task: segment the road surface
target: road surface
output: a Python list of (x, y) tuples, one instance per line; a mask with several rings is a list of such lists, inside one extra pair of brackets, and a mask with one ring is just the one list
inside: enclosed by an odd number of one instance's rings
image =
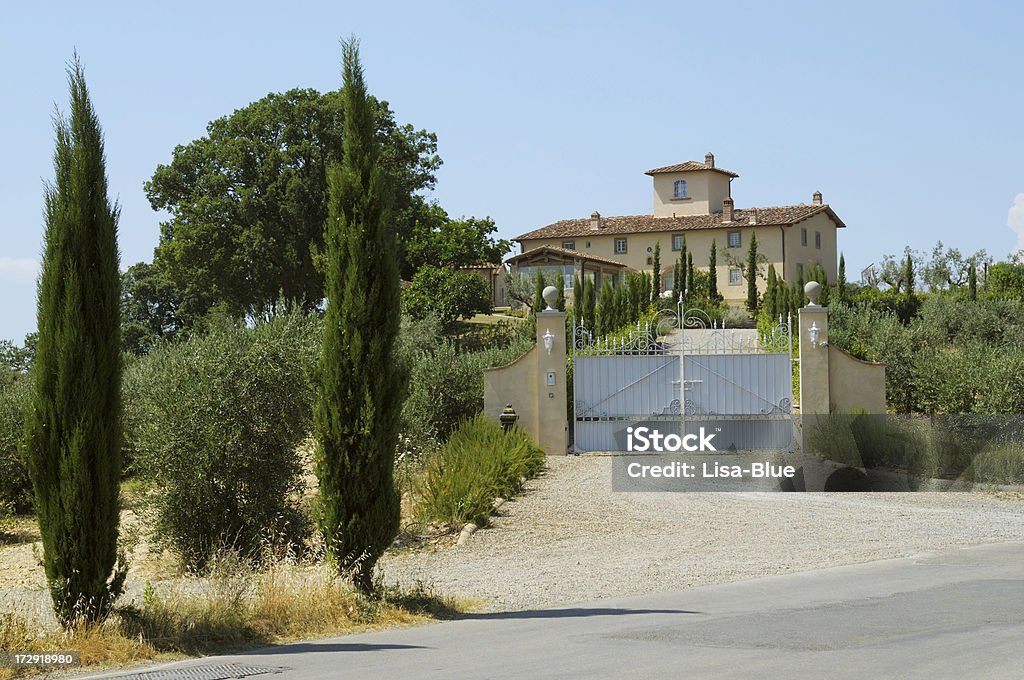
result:
[(457, 621), (296, 644), (145, 669), (149, 676), (122, 672), (88, 676), (92, 678), (229, 678), (231, 670), (279, 671), (244, 677), (314, 680), (332, 678), (416, 679), (439, 678), (701, 678), (870, 679), (1024, 678), (1024, 542), (969, 547), (922, 556), (774, 576), (660, 594), (611, 599), (562, 608), (468, 615)]

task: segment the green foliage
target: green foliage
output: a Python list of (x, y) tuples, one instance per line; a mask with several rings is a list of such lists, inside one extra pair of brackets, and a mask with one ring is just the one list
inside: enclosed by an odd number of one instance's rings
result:
[(320, 484), (319, 520), (327, 551), (341, 574), (351, 575), (355, 586), (368, 595), (373, 592), (373, 567), (397, 534), (400, 517), (399, 498), (394, 486), (393, 473), (401, 410), (407, 387), (407, 373), (394, 354), (400, 319), (399, 277), (396, 246), (390, 214), (393, 197), (404, 192), (393, 187), (387, 168), (388, 150), (381, 144), (376, 106), (367, 94), (355, 39), (344, 42), (343, 90), (344, 146), (341, 164), (334, 163), (328, 172), (329, 202), (325, 232), (327, 305), (314, 424), (317, 442), (316, 471)]
[[(155, 254), (156, 262), (182, 294), (181, 315), (187, 319), (201, 318), (210, 307), (222, 302), (231, 317), (263, 318), (273, 313), (278, 299), (298, 302), (307, 312), (316, 308), (324, 297), (324, 225), (328, 215), (328, 169), (341, 160), (345, 130), (345, 92), (339, 91), (322, 94), (311, 89), (296, 89), (269, 95), (207, 125), (206, 135), (174, 150), (170, 165), (159, 165), (144, 189), (153, 208), (170, 212), (170, 219), (162, 224), (160, 242)], [(433, 187), (440, 160), (436, 154), (436, 135), (397, 123), (386, 102), (368, 98), (369, 124), (381, 146), (380, 167), (392, 180), (394, 202), (391, 225), (403, 241), (410, 241), (419, 215), (430, 210), (416, 192)]]
[(1024, 300), (1024, 264), (1008, 262), (1000, 262), (989, 266), (985, 284), (985, 291), (991, 296), (1002, 299), (1015, 300)]
[(164, 339), (172, 339), (185, 327), (199, 325), (199, 319), (191, 319), (188, 323), (179, 316), (181, 295), (177, 288), (167, 277), (158, 265), (138, 262), (121, 275), (121, 332), (123, 350), (138, 355), (146, 354), (158, 342)]
[(1017, 396), (1024, 391), (1024, 309), (1023, 302), (980, 299), (975, 302), (949, 295), (911, 296), (894, 294), (887, 291), (886, 295), (917, 300), (918, 312), (905, 323), (894, 313), (869, 303), (833, 304), (830, 308), (830, 342), (860, 358), (884, 362), (886, 366), (887, 397), (890, 408), (902, 413), (1020, 413), (1024, 407), (1024, 399)]
[(534, 278), (534, 292), (532, 306), (533, 317), (535, 317), (537, 313), (544, 310), (546, 306), (543, 296), (543, 292), (547, 285), (543, 270), (537, 269)]
[(913, 258), (911, 254), (907, 253), (902, 270), (901, 278), (904, 291), (908, 294), (912, 294), (915, 290), (916, 278)]
[(38, 298), (39, 343), (33, 374), (35, 385), (25, 431), (25, 454), (34, 488), (36, 509), (43, 545), (43, 562), (57, 618), (66, 627), (79, 618), (89, 621), (103, 621), (122, 589), (126, 571), (117, 554), (122, 437), (120, 411), (121, 366), (117, 232), (119, 209), (108, 197), (102, 133), (86, 87), (83, 71), (76, 57), (68, 72), (71, 104), (70, 118), (56, 117), (55, 183), (47, 188), (45, 205), (46, 231)]
[(712, 239), (709, 256), (709, 272), (708, 295), (710, 301), (715, 302), (720, 302), (722, 297), (718, 290), (717, 275), (717, 249), (716, 240)]
[(977, 300), (977, 273), (975, 265), (973, 263), (969, 265), (968, 278), (968, 289), (969, 299), (973, 301)]
[(301, 462), (295, 450), (310, 432), (313, 389), (310, 379), (319, 347), (320, 329), (318, 319), (293, 312), (248, 329), (242, 326), (225, 326), (175, 345), (158, 346), (150, 355), (133, 363), (125, 380), (132, 400), (126, 404), (126, 419), (134, 441), (134, 463), (140, 475), (155, 482), (151, 503), (158, 540), (173, 550), (190, 570), (203, 571), (217, 551), (227, 546), (252, 559), (257, 556), (262, 540), (271, 535), (299, 540), (307, 528), (297, 510), (295, 496), (300, 490)]
[(596, 312), (596, 319), (595, 332), (598, 337), (610, 332), (618, 327), (617, 316), (614, 306), (614, 290), (612, 287), (610, 279), (606, 277), (603, 281), (601, 289), (599, 305)]
[(415, 210), (411, 231), (402, 244), (406, 252), (400, 271), (402, 278), (411, 278), (421, 267), (428, 265), (456, 268), (482, 264), (496, 264), (501, 262), (505, 254), (511, 250), (511, 241), (493, 238), (497, 228), (493, 220), (486, 218), (463, 217), (455, 221), (437, 203), (419, 203)]
[(5, 384), (0, 383), (0, 503), (8, 503), (14, 511), (25, 513), (32, 509), (32, 484), (29, 477), (28, 470), (20, 449), (25, 429), (25, 417), (29, 408), (32, 392), (32, 380), (26, 377), (20, 377)]
[(651, 301), (656, 302), (662, 291), (661, 269), (660, 256), (660, 241), (655, 243), (653, 254), (652, 275), (652, 282)]
[(756, 234), (752, 233), (747, 255), (746, 273), (747, 285), (746, 308), (752, 314), (757, 312), (758, 306), (757, 278), (758, 274), (758, 255)]
[(545, 463), (543, 452), (524, 431), (516, 428), (507, 433), (495, 422), (481, 414), (463, 423), (447, 442), (428, 462), (419, 490), (418, 516), (423, 520), (439, 522), (456, 529), (470, 521), (480, 527), (488, 525), (496, 497), (507, 498), (521, 491), (522, 480), (536, 477), (543, 471)]
[(583, 287), (583, 323), (586, 328), (592, 331), (595, 330), (597, 321), (596, 306), (596, 292), (594, 289), (594, 284), (592, 279), (587, 278), (584, 282)]
[(460, 271), (447, 267), (436, 267), (432, 265), (425, 265), (416, 273), (410, 285), (402, 291), (402, 306), (405, 313), (417, 318), (423, 318), (428, 315), (434, 315), (447, 327), (459, 318), (468, 318), (478, 313), (488, 313), (491, 309), (490, 290), (482, 278), (472, 271)]
[(484, 397), (484, 369), (506, 365), (524, 354), (533, 344), (533, 338), (521, 337), (505, 347), (497, 347), (474, 352), (459, 352), (453, 342), (440, 340), (431, 348), (422, 348), (407, 357), (410, 367), (410, 393), (404, 404), (401, 419), (401, 432), (418, 451), (431, 450), (446, 439), (459, 423), (482, 410)]
[(837, 278), (836, 283), (836, 296), (838, 302), (844, 302), (846, 298), (847, 286), (845, 259), (844, 254), (840, 253)]

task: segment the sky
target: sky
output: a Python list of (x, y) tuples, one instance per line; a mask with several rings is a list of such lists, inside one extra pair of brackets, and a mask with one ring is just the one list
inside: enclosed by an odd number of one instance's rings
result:
[(862, 268), (905, 246), (928, 252), (939, 240), (968, 254), (983, 248), (997, 260), (1024, 246), (1024, 2), (809, 2), (493, 2), (180, 2), (170, 3), (108, 2), (7, 3), (0, 19), (0, 121), (0, 337), (18, 341), (35, 328), (35, 287), (44, 230), (42, 210), (45, 183), (52, 178), (53, 111), (67, 106), (66, 63), (77, 48), (105, 135), (109, 186), (122, 207), (119, 237), (122, 267), (151, 259), (164, 215), (152, 211), (142, 187), (159, 164), (169, 162), (174, 147), (204, 135), (206, 124), (268, 94), (301, 86), (326, 91), (340, 86), (341, 38), (357, 35), (369, 91), (390, 103), (399, 121), (436, 132), (443, 164), (433, 197), (452, 215), (491, 216), (506, 239), (564, 218), (651, 213), (650, 168), (715, 155), (717, 165), (739, 173), (731, 188), (737, 208), (808, 203), (817, 189), (848, 226), (838, 240), (852, 280)]

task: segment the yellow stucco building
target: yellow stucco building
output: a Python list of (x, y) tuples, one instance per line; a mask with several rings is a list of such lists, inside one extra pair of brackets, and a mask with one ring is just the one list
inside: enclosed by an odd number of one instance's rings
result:
[[(815, 264), (820, 264), (831, 283), (837, 276), (837, 230), (846, 226), (817, 191), (809, 204), (735, 209), (730, 187), (737, 174), (716, 166), (714, 156), (708, 153), (703, 163), (694, 161), (647, 170), (653, 184), (653, 214), (605, 217), (595, 211), (589, 218), (561, 220), (516, 237), (522, 252), (508, 260), (514, 276), (531, 276), (540, 267), (551, 282), (561, 273), (566, 288), (571, 289), (573, 277), (580, 272), (600, 284), (603, 277), (610, 276), (617, 285), (626, 271), (651, 271), (655, 243), (660, 244), (663, 290), (671, 290), (674, 285), (672, 271), (684, 243), (693, 257), (695, 267), (707, 271), (712, 240), (716, 242), (717, 257), (716, 270), (718, 289), (727, 302), (739, 303), (747, 297), (743, 268), (752, 234), (757, 235), (758, 251), (785, 281), (794, 282)], [(762, 293), (767, 282), (762, 277), (757, 284)]]

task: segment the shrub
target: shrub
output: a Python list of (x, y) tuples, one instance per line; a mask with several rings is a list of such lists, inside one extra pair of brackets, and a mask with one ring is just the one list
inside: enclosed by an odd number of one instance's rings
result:
[(461, 271), (446, 267), (435, 267), (431, 265), (424, 265), (415, 275), (411, 284), (402, 293), (403, 312), (419, 318), (428, 313), (436, 314), (443, 324), (448, 325), (460, 318), (469, 317), (477, 313), (485, 313), (490, 311), (490, 292), (487, 285), (480, 276), (473, 272)]
[(33, 502), (33, 492), (26, 465), (20, 450), (25, 424), (25, 417), (31, 396), (32, 384), (29, 378), (20, 377), (8, 383), (0, 386), (0, 503), (7, 502), (18, 512), (30, 512)]
[(521, 480), (532, 478), (540, 474), (544, 466), (544, 452), (518, 427), (507, 433), (494, 421), (480, 414), (472, 419), (464, 422), (448, 441), (428, 462), (419, 489), (418, 515), (425, 521), (435, 521), (456, 528), (470, 521), (482, 527), (488, 524), (495, 498), (511, 496), (521, 490)]
[(974, 481), (980, 483), (1003, 484), (1024, 484), (1024, 446), (1017, 442), (1009, 442), (989, 449), (978, 454), (974, 461)]
[(173, 549), (189, 569), (202, 570), (218, 548), (227, 545), (247, 555), (253, 555), (265, 533), (297, 537), (306, 524), (298, 514), (293, 496), (300, 488), (300, 464), (295, 449), (310, 431), (312, 394), (308, 370), (315, 360), (318, 337), (316, 322), (299, 314), (276, 318), (255, 328), (225, 327), (173, 346), (159, 348), (132, 366), (134, 425), (137, 466), (142, 474), (157, 483), (152, 502), (157, 540)]
[(522, 337), (503, 348), (495, 348), (469, 353), (458, 352), (454, 343), (444, 340), (431, 350), (421, 351), (411, 358), (410, 392), (403, 407), (401, 432), (421, 448), (431, 449), (446, 438), (460, 423), (482, 410), (484, 395), (483, 369), (509, 364), (527, 351), (533, 343), (530, 339)]

